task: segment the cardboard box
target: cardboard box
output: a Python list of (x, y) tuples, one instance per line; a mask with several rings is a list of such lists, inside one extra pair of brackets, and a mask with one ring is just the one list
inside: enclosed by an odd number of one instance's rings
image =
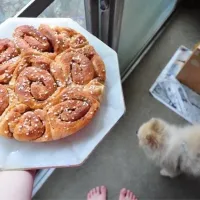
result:
[(177, 79), (183, 84), (187, 86), (194, 91), (199, 94), (200, 94), (200, 44), (193, 52), (192, 54), (186, 62), (183, 67), (180, 71), (177, 76)]

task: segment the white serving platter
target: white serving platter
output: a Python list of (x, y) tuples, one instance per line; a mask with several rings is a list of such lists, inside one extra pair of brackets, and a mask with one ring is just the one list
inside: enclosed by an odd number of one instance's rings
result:
[(95, 148), (102, 140), (106, 136), (110, 130), (117, 122), (125, 112), (125, 107), (119, 70), (118, 58), (116, 52), (113, 50), (72, 20), (67, 18), (10, 18), (0, 25), (0, 38), (12, 38), (12, 33), (17, 26), (28, 24), (37, 27), (42, 23), (73, 28), (85, 36), (88, 40), (90, 44), (94, 46), (96, 50), (103, 60), (106, 67), (106, 83), (105, 94), (99, 111), (89, 125), (77, 133), (67, 138), (57, 141), (45, 143), (40, 143), (20, 142), (10, 139), (0, 137), (0, 169), (2, 170), (27, 169), (55, 167), (68, 167), (81, 165), (85, 161)]

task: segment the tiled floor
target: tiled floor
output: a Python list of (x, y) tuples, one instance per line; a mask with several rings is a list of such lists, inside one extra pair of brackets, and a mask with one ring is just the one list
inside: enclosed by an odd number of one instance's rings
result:
[(136, 135), (135, 133), (140, 124), (152, 117), (161, 117), (171, 122), (181, 124), (186, 122), (163, 105), (150, 96), (148, 90), (165, 65), (176, 50), (182, 44), (190, 48), (200, 40), (200, 16), (199, 11), (181, 9), (169, 26), (142, 61), (124, 83), (123, 85), (127, 111), (125, 115), (99, 146), (82, 167), (67, 169), (57, 169), (41, 189), (35, 197), (34, 200), (79, 200), (85, 199), (86, 194), (89, 189), (95, 186), (105, 184), (109, 190), (108, 198), (112, 200), (117, 199), (119, 188), (126, 187), (134, 191), (137, 196), (141, 199), (200, 199), (200, 179), (187, 178), (183, 176), (173, 180), (165, 179), (159, 175), (159, 170), (150, 162), (146, 158), (143, 153), (138, 147)]

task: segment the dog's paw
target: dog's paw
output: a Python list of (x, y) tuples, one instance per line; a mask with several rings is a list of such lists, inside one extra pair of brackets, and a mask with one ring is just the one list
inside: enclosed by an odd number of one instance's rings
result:
[(175, 174), (173, 174), (169, 172), (165, 169), (161, 169), (160, 174), (163, 176), (173, 178), (177, 176), (178, 174), (173, 173)]
[(165, 169), (161, 169), (160, 174), (161, 175), (166, 177), (170, 177), (169, 174)]

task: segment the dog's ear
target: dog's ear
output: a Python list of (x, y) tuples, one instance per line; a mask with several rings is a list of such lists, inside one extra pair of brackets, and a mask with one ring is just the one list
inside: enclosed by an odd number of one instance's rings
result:
[(159, 120), (155, 118), (152, 118), (151, 121), (151, 129), (157, 132), (160, 130), (160, 125), (161, 125)]
[(146, 136), (146, 138), (148, 145), (152, 148), (157, 148), (158, 146), (158, 142), (155, 135), (150, 135), (150, 134)]

